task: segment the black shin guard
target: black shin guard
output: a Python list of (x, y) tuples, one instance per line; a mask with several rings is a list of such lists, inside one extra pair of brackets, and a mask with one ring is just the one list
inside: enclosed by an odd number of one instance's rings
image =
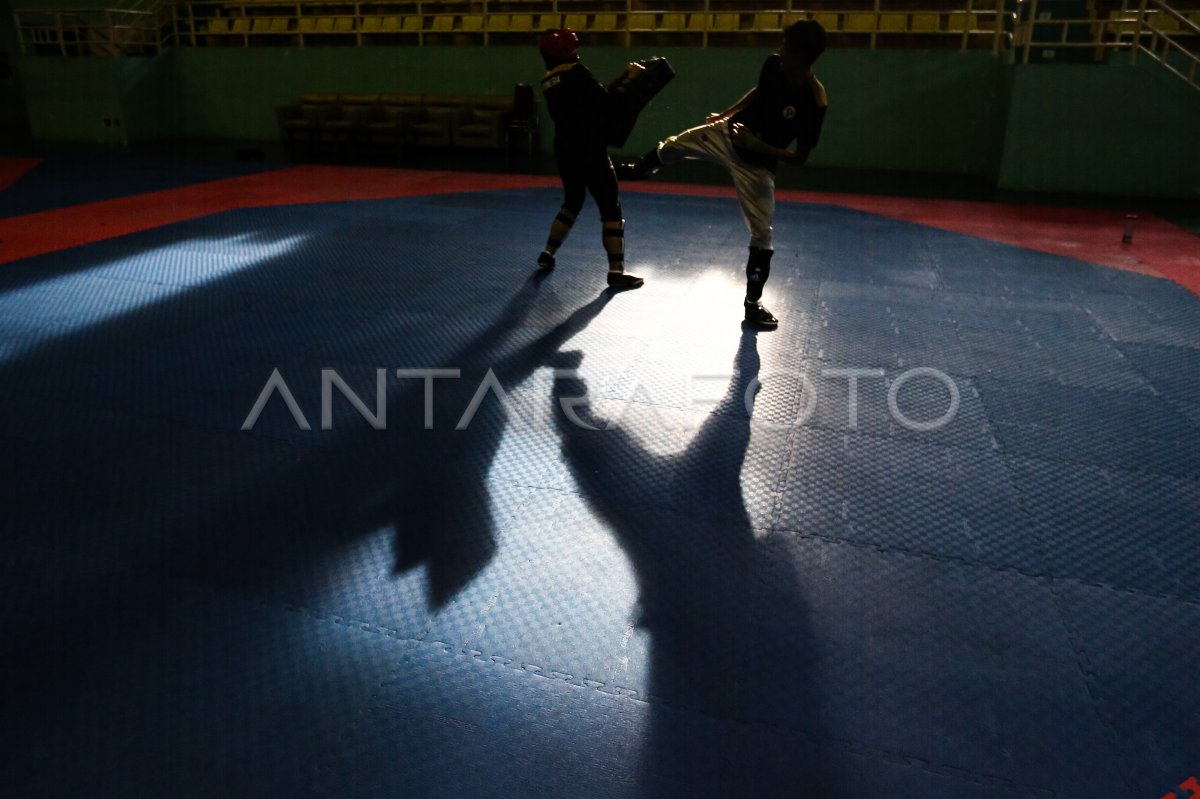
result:
[(657, 146), (635, 161), (624, 161), (614, 163), (614, 173), (620, 181), (630, 181), (645, 180), (656, 172), (664, 164), (658, 153)]
[(754, 303), (761, 299), (764, 286), (770, 274), (770, 266), (773, 250), (763, 249), (751, 246), (749, 250), (749, 255), (746, 270), (747, 281), (746, 302)]

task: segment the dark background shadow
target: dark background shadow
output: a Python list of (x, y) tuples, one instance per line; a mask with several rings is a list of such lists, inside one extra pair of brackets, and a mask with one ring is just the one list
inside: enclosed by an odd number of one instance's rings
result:
[[(593, 313), (601, 271), (563, 265), (541, 285), (524, 285), (529, 267), (521, 241), (497, 245), (497, 230), (545, 231), (537, 192), (236, 212), (21, 262), (0, 271), (0, 387), (0, 578), (4, 583), (0, 733), (7, 757), (0, 794), (47, 796), (303, 796), (318, 764), (365, 796), (383, 795), (357, 765), (400, 793), (463, 795), (457, 787), (507, 779), (511, 795), (826, 795), (858, 785), (912, 797), (947, 796), (979, 774), (1061, 792), (1085, 784), (1102, 793), (1187, 774), (1188, 726), (1162, 722), (1193, 686), (1181, 656), (1130, 664), (1126, 652), (1176, 653), (1187, 638), (1189, 586), (1175, 567), (1193, 553), (1195, 463), (1184, 345), (1196, 299), (1174, 284), (941, 234), (897, 231), (862, 214), (808, 207), (802, 247), (821, 258), (789, 292), (798, 297), (828, 277), (850, 295), (829, 297), (807, 341), (875, 355), (960, 356), (978, 389), (973, 414), (984, 426), (927, 447), (883, 426), (846, 436), (845, 403), (792, 437), (783, 456), (748, 425), (736, 394), (756, 367), (746, 340), (731, 395), (684, 454), (659, 458), (619, 431), (561, 431), (579, 495), (555, 503), (563, 475), (516, 473), (512, 467), (563, 468), (559, 434), (508, 440), (513, 421), (489, 396), (458, 452), (443, 445), (490, 365), (506, 386), (535, 365), (566, 365), (553, 348), (580, 346), (593, 366), (627, 345), (644, 345), (622, 362), (652, 369), (655, 327), (634, 314), (625, 339), (611, 307), (596, 346), (562, 342)], [(547, 651), (582, 652), (599, 620), (624, 633), (625, 574), (604, 580), (603, 611), (569, 591), (525, 615), (562, 572), (538, 531), (596, 534), (598, 516), (626, 547), (644, 604), (630, 653), (647, 651), (649, 675), (531, 675), (524, 666), (554, 668)], [(334, 430), (301, 431), (277, 399), (252, 433), (237, 430), (273, 367), (282, 369), (313, 426), (319, 425), (319, 369), (333, 366), (370, 405), (377, 367), (464, 367), (463, 379), (436, 385), (446, 413), (422, 440), (419, 382), (390, 380), (390, 431), (375, 431), (336, 395)], [(650, 249), (686, 278), (714, 237), (695, 238), (702, 222), (728, 218), (724, 205), (646, 196), (640, 208), (683, 231)], [(1087, 377), (1120, 385), (1136, 367), (1161, 397), (1027, 380), (1021, 373), (1047, 361), (1078, 377), (1087, 365), (1071, 352), (1114, 355)], [(949, 337), (876, 339), (891, 294), (906, 298), (901, 333), (927, 317), (955, 322)], [(776, 483), (775, 534), (762, 532), (761, 454), (804, 470)], [(918, 306), (906, 290), (929, 252), (940, 253), (943, 290)], [(493, 558), (503, 513), (520, 520), (523, 567)], [(879, 285), (881, 254), (898, 240), (919, 247), (918, 269), (898, 269)], [(1019, 323), (1029, 302), (1043, 309), (1038, 336), (990, 330)], [(792, 356), (788, 338), (757, 341), (765, 364)], [(1151, 340), (1082, 346), (1102, 330), (1152, 335)], [(1096, 703), (1134, 696), (1139, 713), (1096, 714)], [(603, 640), (575, 661), (585, 669), (607, 657)], [(973, 454), (975, 439), (995, 436), (1002, 451)], [(966, 541), (960, 521), (1000, 533)], [(988, 292), (1002, 284), (1019, 290), (998, 307)], [(468, 582), (471, 598), (432, 618)], [(356, 767), (329, 747), (352, 740)], [(551, 385), (525, 390), (546, 405)], [(641, 757), (641, 773), (611, 775)], [(1078, 288), (1090, 301), (1061, 308)]]
[[(238, 241), (260, 256), (293, 239), (302, 244), (210, 281), (160, 292), (135, 279), (140, 252), (226, 246), (208, 219), (46, 258), (0, 280), (0, 296), (57, 278), (91, 280), (92, 296), (75, 308), (30, 308), (34, 339), (13, 342), (0, 376), (9, 393), (0, 432), (0, 486), (9, 604), (4, 617), (3, 739), (15, 752), (38, 746), (21, 766), (31, 796), (56, 787), (102, 795), (125, 793), (111, 785), (154, 785), (197, 795), (256, 795), (250, 770), (227, 764), (191, 771), (179, 752), (122, 753), (115, 767), (103, 754), (161, 721), (164, 748), (188, 731), (177, 719), (203, 715), (244, 688), (199, 684), (184, 707), (161, 707), (136, 684), (159, 685), (164, 664), (192, 659), (206, 678), (256, 662), (287, 670), (282, 654), (261, 651), (264, 629), (232, 622), (198, 645), (193, 631), (211, 628), (213, 609), (180, 602), (179, 587), (298, 605), (322, 576), (321, 565), (388, 530), (395, 570), (409, 576), (423, 567), (424, 580), (397, 582), (395, 596), (369, 597), (396, 610), (395, 635), (417, 639), (433, 616), (488, 564), (496, 549), (489, 471), (510, 420), (508, 408), (489, 392), (466, 430), (454, 429), (490, 369), (506, 392), (552, 361), (562, 343), (586, 327), (613, 297), (609, 291), (543, 290), (544, 276), (523, 272), (505, 286), (486, 285), (489, 303), (445, 306), (446, 282), (488, 252), (471, 239), (487, 231), (458, 232), (465, 245), (435, 277), (379, 262), (377, 240), (410, 235), (416, 248), (447, 233), (435, 219), (420, 231), (386, 219), (360, 243), (279, 211), (242, 219)], [(319, 746), (347, 702), (335, 689), (296, 710), (295, 728), (253, 742), (275, 757), (300, 760), (290, 778), (305, 781), (305, 741)], [(321, 430), (314, 389), (322, 366), (335, 367), (370, 409), (375, 407), (375, 369), (387, 366), (388, 426), (376, 431), (335, 391), (333, 429)], [(313, 429), (300, 430), (278, 397), (272, 398), (253, 432), (237, 428), (275, 367), (287, 376)], [(422, 381), (396, 379), (394, 369), (460, 368), (460, 379), (436, 381), (433, 428), (425, 430)], [(317, 609), (334, 617), (352, 615), (357, 598), (333, 595)], [(129, 260), (128, 282), (110, 268), (105, 279), (89, 277), (89, 269)], [(428, 301), (429, 313), (388, 309), (404, 291), (406, 309)], [(55, 334), (48, 318), (59, 312), (76, 324)], [(72, 770), (53, 769), (64, 747), (72, 748)], [(195, 730), (208, 737), (231, 722), (214, 719)], [(287, 769), (260, 763), (262, 774), (286, 781)], [(85, 747), (99, 726), (108, 728), (108, 742)], [(77, 703), (70, 697), (87, 686), (102, 693)], [(117, 767), (108, 789), (91, 781)], [(508, 295), (498, 313), (477, 314)], [(140, 291), (126, 312), (109, 312)], [(454, 216), (453, 204), (429, 214)], [(288, 791), (270, 780), (259, 788)]]
[[(755, 332), (743, 332), (726, 395), (704, 422), (685, 451), (661, 458), (648, 452), (622, 422), (609, 425), (585, 398), (578, 414), (594, 431), (558, 415), (564, 452), (578, 487), (598, 516), (608, 524), (633, 565), (639, 589), (639, 626), (650, 635), (650, 729), (638, 776), (646, 796), (734, 796), (832, 796), (823, 780), (819, 746), (803, 732), (819, 730), (819, 697), (805, 595), (788, 564), (788, 554), (769, 533), (756, 534), (744, 504), (740, 477), (752, 430), (745, 397), (756, 392), (759, 361)], [(565, 377), (555, 381), (555, 400), (586, 396), (587, 385)], [(564, 352), (563, 365), (576, 366), (584, 355)]]
[[(20, 478), (8, 483), (9, 520), (27, 537), (65, 538), (87, 530), (99, 540), (110, 536), (126, 562), (209, 584), (239, 587), (248, 592), (292, 564), (317, 559), (348, 540), (386, 528), (394, 530), (394, 561), (397, 572), (427, 566), (429, 610), (436, 613), (486, 565), (496, 549), (487, 474), (509, 421), (507, 407), (489, 390), (466, 429), (456, 429), (490, 370), (507, 392), (552, 360), (562, 343), (586, 327), (613, 295), (607, 290), (551, 328), (521, 328), (521, 322), (536, 302), (543, 275), (530, 275), (493, 322), (464, 346), (438, 362), (461, 370), (460, 378), (435, 380), (432, 429), (424, 429), (425, 395), (421, 379), (398, 380), (390, 369), (387, 378), (389, 424), (378, 431), (348, 409), (350, 403), (335, 390), (333, 404), (341, 418), (332, 430), (317, 433), (319, 413), (305, 415), (321, 442), (297, 462), (280, 467), (273, 447), (258, 462), (239, 461), (238, 473), (254, 473), (258, 479), (209, 482), (203, 457), (190, 472), (194, 452), (152, 452), (165, 460), (140, 462), (141, 476), (93, 469), (58, 478), (54, 453), (10, 449), (8, 455)], [(88, 354), (104, 351), (115, 341), (137, 338), (136, 320), (115, 321), (107, 335), (92, 334), (77, 356), (55, 364), (65, 374), (85, 374)], [(65, 490), (59, 501), (110, 493), (114, 517), (65, 519), (46, 505), (57, 488)], [(93, 437), (76, 456), (86, 459), (122, 454), (132, 430), (92, 428)], [(51, 677), (44, 664), (64, 665), (70, 653), (53, 648), (37, 657), (33, 639), (18, 646), (30, 668), (27, 677), (38, 683)], [(341, 370), (368, 407), (375, 411), (375, 379), (353, 381), (353, 368)], [(23, 383), (22, 369), (35, 369), (46, 353), (36, 351), (5, 371), (14, 386)], [(169, 499), (153, 513), (120, 513), (148, 498), (145, 480), (152, 479), (152, 494)], [(83, 428), (94, 424), (86, 417), (67, 421), (58, 434), (78, 441)], [(253, 448), (210, 453), (213, 458), (254, 455)], [(129, 595), (114, 599), (121, 604), (153, 601), (152, 597)], [(287, 416), (282, 399), (271, 398), (277, 416)], [(44, 489), (23, 494), (13, 489), (34, 483)], [(53, 618), (57, 609), (44, 606), (39, 615)], [(194, 354), (180, 351), (177, 356), (185, 362)], [(121, 487), (129, 478), (133, 494)]]

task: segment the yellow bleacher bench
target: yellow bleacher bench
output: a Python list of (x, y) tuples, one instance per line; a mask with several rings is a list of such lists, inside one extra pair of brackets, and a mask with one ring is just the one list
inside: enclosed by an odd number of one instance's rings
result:
[(686, 23), (686, 19), (684, 14), (676, 13), (664, 13), (661, 18), (658, 27), (659, 30), (676, 31), (683, 30)]
[(812, 15), (812, 18), (819, 23), (828, 31), (836, 31), (840, 30), (839, 15), (831, 13), (820, 13)]
[(740, 18), (738, 14), (734, 13), (719, 13), (712, 16), (711, 29), (715, 31), (735, 31), (739, 29), (740, 25)]
[(911, 25), (910, 30), (913, 32), (923, 33), (936, 32), (940, 30), (940, 15), (931, 13), (915, 13), (911, 15)]
[(754, 19), (754, 29), (760, 31), (775, 31), (781, 29), (780, 22), (780, 18), (778, 13), (769, 13), (756, 13)]
[(633, 31), (648, 31), (655, 29), (656, 15), (652, 13), (630, 13), (627, 18), (627, 29)]
[(618, 30), (618, 15), (614, 14), (595, 14), (590, 29), (598, 31), (613, 31)]
[(848, 32), (870, 32), (875, 30), (875, 15), (868, 13), (849, 13), (844, 16), (844, 30)]
[(978, 30), (978, 20), (977, 15), (971, 13), (957, 12), (949, 14), (948, 21), (948, 28), (953, 31), (960, 32), (968, 32)]

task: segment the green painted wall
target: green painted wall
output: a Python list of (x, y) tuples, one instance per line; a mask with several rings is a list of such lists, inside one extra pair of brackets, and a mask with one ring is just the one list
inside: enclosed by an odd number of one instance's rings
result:
[[(980, 175), (1007, 189), (1200, 197), (1200, 161), (1187, 157), (1200, 135), (1200, 95), (1154, 64), (1008, 66), (988, 53), (966, 52), (833, 50), (824, 55), (818, 70), (832, 101), (822, 141), (812, 158), (813, 165)], [(154, 58), (22, 58), (19, 66), (35, 138), (46, 140), (133, 142), (174, 137), (267, 140), (278, 138), (274, 110), (306, 91), (509, 94), (517, 82), (537, 83), (543, 68), (532, 47), (326, 47), (316, 48), (178, 48)], [(583, 51), (585, 62), (602, 81), (618, 73), (629, 59), (665, 54), (679, 74), (644, 113), (624, 153), (641, 153), (662, 137), (703, 121), (704, 113), (726, 107), (754, 84), (765, 51), (733, 48), (589, 49)], [(120, 120), (120, 128), (104, 128), (105, 118)]]
[[(1002, 117), (1002, 68), (993, 56), (978, 53), (831, 51), (821, 60), (819, 73), (832, 99), (823, 142), (812, 158), (815, 164), (991, 175), (998, 165)], [(291, 102), (303, 91), (376, 91), (509, 94), (515, 82), (537, 83), (543, 68), (533, 48), (394, 48), (220, 49), (179, 49), (181, 94), (185, 98), (183, 131), (187, 136), (270, 140), (277, 136), (273, 107)], [(625, 150), (640, 153), (664, 136), (701, 122), (706, 112), (727, 107), (754, 85), (765, 53), (759, 50), (662, 48), (644, 51), (595, 47), (583, 52), (584, 60), (601, 81), (615, 76), (631, 58), (663, 54), (674, 64), (678, 76), (646, 110)]]
[(182, 132), (190, 137), (270, 140), (278, 137), (274, 107), (295, 102), (299, 94), (310, 91), (510, 94), (514, 83), (531, 80), (528, 65), (510, 48), (467, 48), (365, 47), (361, 48), (181, 48), (177, 51), (179, 92), (184, 99)]
[(121, 101), (119, 60), (105, 57), (21, 57), (19, 66), (31, 131), (36, 141), (71, 141), (110, 144), (127, 143)]
[(1197, 157), (1197, 144), (1200, 140), (1200, 94), (1156, 64), (1142, 63), (1136, 66), (1032, 65), (1015, 68), (1010, 112), (1004, 132), (1002, 168), (997, 180), (1000, 188), (1093, 193), (1200, 197), (1200, 161)]
[(35, 140), (116, 145), (179, 138), (183, 129), (183, 99), (178, 89), (178, 67), (173, 51), (150, 57), (82, 57), (24, 56), (17, 60), (31, 132)]
[(132, 142), (154, 141), (178, 138), (183, 130), (183, 97), (178, 88), (177, 51), (171, 50), (152, 57), (130, 57), (118, 59), (117, 64), (121, 104), (127, 141)]
[(1006, 104), (1003, 65), (991, 54), (974, 52), (834, 51), (823, 56), (819, 73), (830, 94), (830, 109), (819, 157), (815, 150), (813, 163), (834, 166), (890, 169), (993, 176), (998, 168)]

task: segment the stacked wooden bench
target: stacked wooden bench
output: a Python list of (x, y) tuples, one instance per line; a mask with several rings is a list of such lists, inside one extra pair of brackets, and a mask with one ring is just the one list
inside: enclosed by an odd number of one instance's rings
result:
[(312, 92), (301, 95), (297, 103), (276, 108), (281, 137), (291, 158), (295, 158), (318, 149), (346, 154), (354, 152), (397, 152), (406, 147), (438, 147), (484, 149), (504, 149), (507, 145), (508, 130), (513, 120), (513, 98), (487, 95), (445, 95), (390, 93), (334, 93)]

